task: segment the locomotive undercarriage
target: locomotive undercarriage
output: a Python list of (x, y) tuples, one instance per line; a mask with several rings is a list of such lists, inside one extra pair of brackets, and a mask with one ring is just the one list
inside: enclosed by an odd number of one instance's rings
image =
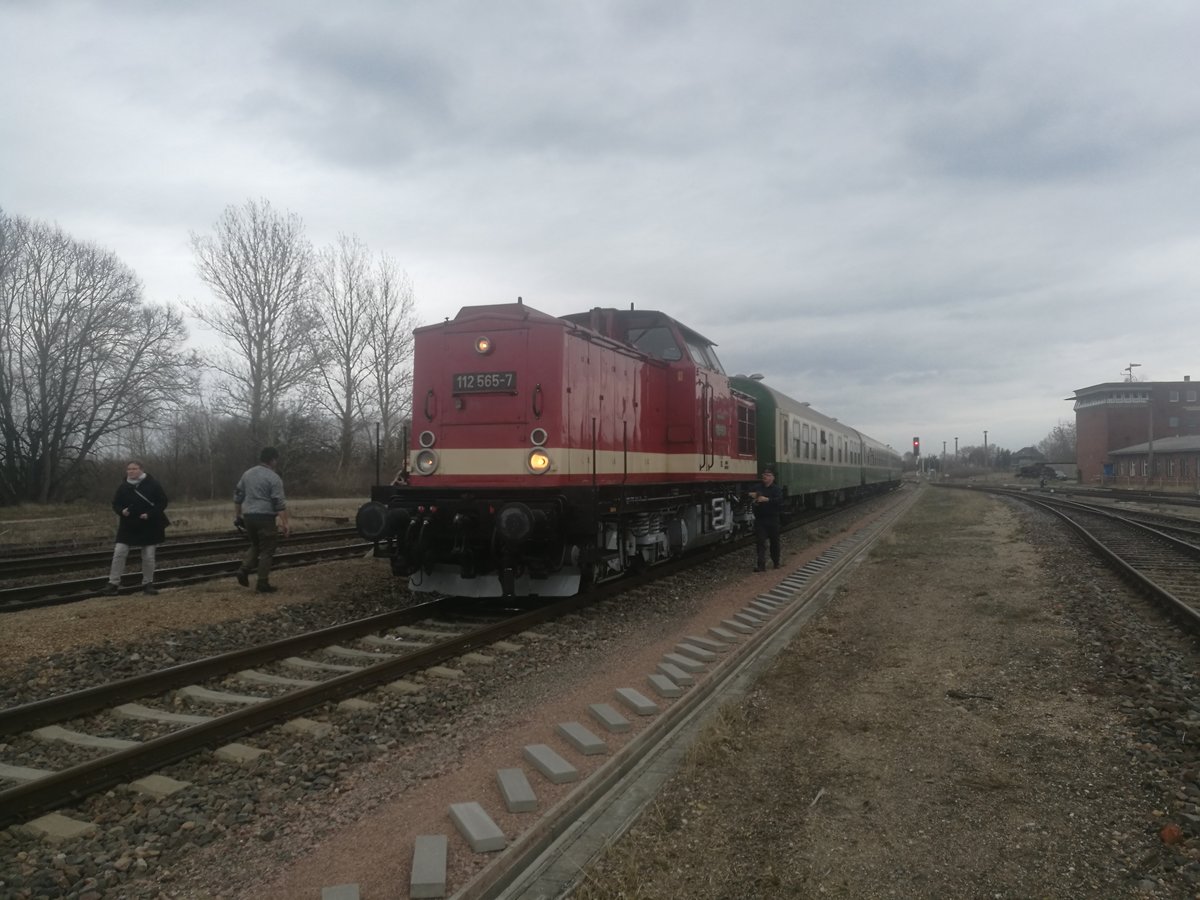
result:
[(395, 574), (408, 576), (412, 590), (467, 596), (570, 596), (587, 584), (603, 582), (743, 533), (752, 528), (752, 515), (741, 486), (717, 485), (681, 489), (675, 485), (551, 490), (544, 493), (492, 491), (432, 491), (416, 488), (376, 487), (372, 501), (360, 508), (357, 521), (360, 534), (376, 543), (375, 555), (389, 558)]

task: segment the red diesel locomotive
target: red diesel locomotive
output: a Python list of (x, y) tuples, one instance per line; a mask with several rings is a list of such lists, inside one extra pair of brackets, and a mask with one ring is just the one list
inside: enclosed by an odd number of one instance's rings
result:
[(750, 529), (752, 517), (746, 493), (757, 479), (759, 431), (754, 397), (732, 388), (709, 340), (659, 311), (601, 309), (557, 318), (530, 308), (518, 303), (463, 308), (453, 320), (417, 329), (414, 335), (414, 394), (411, 456), (398, 484), (373, 487), (372, 500), (359, 510), (356, 527), (415, 589), (463, 596), (572, 595), (586, 582), (599, 582)]

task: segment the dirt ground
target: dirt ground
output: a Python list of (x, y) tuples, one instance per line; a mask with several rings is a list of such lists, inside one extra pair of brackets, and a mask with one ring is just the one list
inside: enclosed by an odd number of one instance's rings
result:
[[(1110, 576), (1081, 562), (1054, 527), (982, 495), (931, 489), (844, 587), (836, 601), (806, 628), (743, 705), (729, 709), (693, 749), (688, 765), (638, 821), (587, 874), (575, 895), (583, 900), (604, 898), (945, 897), (1190, 897), (1196, 894), (1194, 852), (1187, 844), (1166, 848), (1159, 831), (1171, 823), (1161, 804), (1161, 771), (1137, 763), (1133, 736), (1118, 701), (1096, 669), (1092, 637), (1072, 612), (1073, 596), (1093, 577), (1107, 584)], [(1164, 852), (1174, 856), (1172, 872), (1153, 871)]]

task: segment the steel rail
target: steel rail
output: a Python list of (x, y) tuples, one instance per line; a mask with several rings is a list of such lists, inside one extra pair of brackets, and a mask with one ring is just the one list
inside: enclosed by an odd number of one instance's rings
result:
[[(30, 585), (0, 589), (0, 614), (4, 613), (75, 602), (96, 597), (107, 582), (107, 578), (94, 577), (50, 584)], [(156, 585), (196, 583), (231, 574), (237, 571), (239, 564), (237, 559), (160, 569), (156, 571)], [(319, 561), (359, 555), (373, 548), (371, 543), (356, 543), (335, 547), (313, 548), (274, 555), (274, 565), (281, 569)], [(131, 592), (140, 588), (141, 574), (137, 571), (122, 575), (122, 587)]]
[[(0, 559), (0, 573), (6, 579), (29, 577), (49, 573), (80, 570), (108, 564), (112, 558), (112, 549), (68, 554), (50, 554)], [(248, 542), (244, 534), (228, 537), (190, 541), (168, 541), (158, 545), (157, 559), (179, 559), (224, 553), (246, 547)], [(332, 528), (301, 532), (292, 532), (288, 543), (314, 542), (334, 538), (356, 536), (355, 528)]]

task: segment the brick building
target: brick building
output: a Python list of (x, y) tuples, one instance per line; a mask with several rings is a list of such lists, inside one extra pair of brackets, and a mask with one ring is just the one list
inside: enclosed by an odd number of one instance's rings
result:
[[(1186, 375), (1181, 382), (1120, 382), (1099, 384), (1075, 390), (1074, 407), (1076, 419), (1076, 457), (1081, 481), (1085, 484), (1102, 482), (1117, 483), (1117, 461), (1112, 452), (1145, 445), (1148, 465), (1152, 460), (1155, 443), (1167, 438), (1200, 436), (1200, 386)], [(1146, 478), (1152, 482), (1157, 474), (1148, 470)], [(1183, 478), (1195, 478), (1197, 473), (1191, 469)]]

